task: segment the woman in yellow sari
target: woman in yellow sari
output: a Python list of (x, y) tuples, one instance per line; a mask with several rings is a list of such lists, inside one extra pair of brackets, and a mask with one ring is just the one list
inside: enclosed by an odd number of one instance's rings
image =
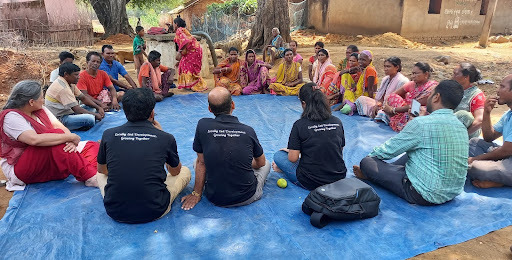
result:
[(238, 49), (231, 47), (229, 50), (229, 57), (220, 63), (218, 65), (213, 71), (215, 83), (215, 87), (223, 87), (229, 90), (232, 95), (241, 95), (242, 91), (242, 87), (240, 84), (240, 76), (241, 62), (238, 56)]
[(348, 69), (340, 71), (336, 73), (332, 82), (329, 86), (326, 92), (326, 95), (330, 105), (334, 105), (343, 101), (345, 92), (350, 91), (351, 95), (355, 95), (352, 93), (355, 92), (357, 83), (362, 72), (359, 69), (358, 57), (359, 53), (352, 53), (349, 57), (347, 64)]
[(293, 61), (293, 51), (290, 49), (286, 49), (284, 52), (284, 56), (285, 62), (279, 65), (276, 79), (275, 83), (271, 83), (269, 87), (271, 92), (280, 95), (297, 95), (300, 89), (304, 84), (303, 82), (302, 71), (301, 67), (299, 63)]
[(361, 74), (355, 85), (355, 88), (353, 87), (355, 82), (350, 76), (345, 78), (346, 82), (342, 76), (342, 84), (345, 88), (344, 99), (343, 104), (334, 110), (341, 110), (342, 113), (351, 115), (358, 110), (356, 109), (355, 101), (361, 96), (368, 96), (373, 98), (376, 91), (376, 86), (378, 81), (377, 74), (372, 62), (373, 56), (372, 51), (365, 50), (360, 53), (358, 57), (359, 67)]

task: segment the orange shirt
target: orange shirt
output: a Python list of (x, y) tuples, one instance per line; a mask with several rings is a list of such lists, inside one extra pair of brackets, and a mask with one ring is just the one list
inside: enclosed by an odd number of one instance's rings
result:
[(364, 86), (363, 86), (365, 91), (367, 91), (369, 86), (368, 85), (368, 78), (371, 77), (375, 77), (374, 84), (377, 84), (378, 80), (377, 73), (374, 67), (369, 65), (366, 70), (364, 82)]
[(103, 90), (103, 87), (114, 86), (110, 79), (107, 73), (99, 69), (95, 77), (91, 76), (87, 71), (82, 71), (80, 74), (80, 78), (76, 86), (81, 90), (86, 90), (88, 94), (94, 98), (97, 98), (98, 94)]
[[(149, 78), (150, 76), (150, 68), (151, 64), (149, 63), (145, 63), (140, 67), (140, 71), (138, 77), (139, 85), (142, 86), (142, 77), (146, 77)], [(167, 72), (169, 68), (163, 65), (160, 65), (159, 67), (161, 72)], [(156, 76), (161, 76), (159, 75), (158, 75)]]

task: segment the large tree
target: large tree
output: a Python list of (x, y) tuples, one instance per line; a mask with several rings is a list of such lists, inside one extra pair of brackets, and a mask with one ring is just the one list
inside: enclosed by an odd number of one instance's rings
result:
[(269, 44), (272, 39), (272, 28), (276, 27), (279, 28), (281, 35), (286, 43), (291, 40), (290, 33), (290, 23), (288, 5), (288, 0), (257, 0), (258, 6), (256, 13), (256, 20), (253, 26), (248, 46), (254, 49), (263, 49), (264, 46)]
[(162, 10), (166, 8), (172, 9), (173, 7), (177, 6), (183, 2), (182, 0), (83, 0), (90, 3), (94, 10), (100, 22), (104, 28), (105, 33), (103, 37), (106, 38), (106, 37), (120, 33), (132, 36), (134, 35), (134, 30), (129, 24), (126, 7), (129, 4), (140, 9), (153, 8)]
[(130, 0), (89, 0), (97, 16), (99, 21), (102, 25), (104, 29), (105, 33), (103, 37), (107, 38), (106, 37), (120, 33), (125, 34), (132, 36), (134, 35), (134, 29), (130, 26), (126, 10), (126, 6)]

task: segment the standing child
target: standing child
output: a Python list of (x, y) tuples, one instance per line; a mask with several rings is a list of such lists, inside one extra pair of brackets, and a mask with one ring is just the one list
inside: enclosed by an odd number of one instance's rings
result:
[(136, 29), (136, 35), (133, 41), (133, 48), (134, 60), (135, 68), (137, 72), (137, 76), (139, 74), (140, 68), (143, 63), (144, 63), (144, 59), (143, 55), (147, 57), (147, 55), (145, 51), (146, 47), (145, 41), (142, 37), (144, 36), (145, 32), (143, 27), (141, 26), (137, 26)]

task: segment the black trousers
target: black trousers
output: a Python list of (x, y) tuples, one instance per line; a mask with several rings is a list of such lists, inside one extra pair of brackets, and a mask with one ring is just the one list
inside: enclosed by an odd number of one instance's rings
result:
[(379, 159), (372, 157), (366, 157), (361, 161), (360, 166), (362, 173), (372, 182), (392, 192), (412, 204), (416, 204), (426, 206), (437, 205), (427, 201), (415, 190), (407, 176), (405, 169), (405, 164), (409, 158), (405, 155), (395, 162), (391, 164)]

